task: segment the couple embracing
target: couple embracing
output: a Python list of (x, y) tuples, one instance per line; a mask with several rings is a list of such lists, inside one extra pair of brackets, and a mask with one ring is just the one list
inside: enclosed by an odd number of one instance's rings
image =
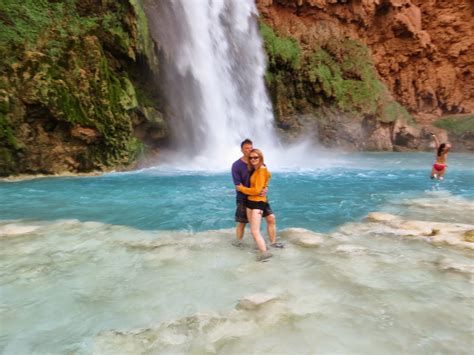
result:
[(232, 165), (232, 178), (237, 191), (237, 206), (235, 215), (236, 225), (236, 239), (232, 244), (239, 247), (243, 246), (242, 240), (246, 223), (250, 223), (250, 230), (256, 244), (260, 252), (256, 260), (266, 261), (273, 255), (267, 251), (265, 241), (260, 231), (262, 218), (265, 218), (267, 223), (267, 231), (270, 241), (270, 245), (277, 248), (281, 248), (285, 245), (276, 241), (276, 223), (274, 214), (269, 204), (266, 196), (268, 185), (271, 175), (264, 163), (264, 157), (261, 151), (253, 148), (252, 140), (246, 139), (241, 144), (241, 149), (243, 156)]

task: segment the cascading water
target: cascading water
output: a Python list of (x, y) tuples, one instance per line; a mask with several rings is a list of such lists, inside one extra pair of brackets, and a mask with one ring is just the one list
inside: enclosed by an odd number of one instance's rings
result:
[(179, 0), (170, 1), (146, 0), (144, 6), (150, 22), (150, 32), (165, 54), (166, 59), (164, 64), (167, 95), (172, 114), (172, 139), (179, 163), (190, 164), (188, 158), (200, 165), (204, 164), (208, 168), (221, 166), (227, 168), (230, 161), (238, 156), (239, 144), (246, 137), (253, 139), (256, 146), (263, 148), (275, 147), (278, 141), (274, 133), (272, 109), (264, 85), (265, 59), (258, 30), (257, 11), (253, 0), (195, 0), (191, 1)]

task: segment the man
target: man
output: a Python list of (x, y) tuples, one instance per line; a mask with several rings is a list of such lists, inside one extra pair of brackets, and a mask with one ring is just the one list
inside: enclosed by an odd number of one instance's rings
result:
[[(234, 186), (243, 185), (246, 187), (250, 187), (250, 177), (251, 173), (248, 167), (248, 160), (250, 152), (253, 148), (253, 142), (249, 139), (245, 139), (241, 144), (242, 157), (233, 163), (232, 168), (232, 175)], [(235, 214), (236, 228), (236, 239), (231, 244), (238, 247), (243, 247), (242, 239), (244, 234), (245, 226), (248, 222), (247, 218), (245, 202), (247, 198), (246, 195), (236, 190), (237, 195), (236, 198), (236, 210)], [(274, 247), (282, 248), (284, 244), (276, 242), (276, 226), (274, 214), (270, 208), (269, 208), (262, 213), (267, 222), (267, 232), (270, 240), (270, 244)], [(263, 194), (266, 194), (267, 190), (265, 187)]]

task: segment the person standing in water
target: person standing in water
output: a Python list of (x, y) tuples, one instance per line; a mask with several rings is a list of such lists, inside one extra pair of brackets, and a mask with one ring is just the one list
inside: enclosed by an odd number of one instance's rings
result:
[(431, 179), (435, 179), (442, 180), (444, 179), (444, 175), (447, 167), (447, 159), (448, 153), (451, 147), (451, 144), (445, 143), (440, 144), (438, 139), (434, 133), (430, 132), (431, 136), (435, 143), (435, 147), (437, 151), (436, 161), (433, 165), (431, 173)]
[[(250, 139), (245, 139), (241, 144), (242, 157), (233, 163), (232, 168), (232, 175), (234, 186), (242, 185), (245, 187), (250, 187), (250, 176), (253, 170), (249, 168), (249, 155), (254, 146)], [(236, 238), (231, 244), (237, 247), (243, 247), (242, 241), (244, 234), (245, 226), (248, 222), (245, 203), (247, 195), (237, 190), (236, 199), (236, 209), (235, 213), (236, 229)], [(267, 232), (271, 243), (274, 247), (281, 248), (285, 245), (276, 242), (276, 226), (275, 217), (272, 210), (268, 207), (263, 212), (262, 216), (266, 219), (267, 225)], [(265, 187), (261, 195), (266, 196), (267, 187)]]
[[(260, 231), (262, 216), (263, 218), (265, 212), (271, 211), (266, 194), (262, 195), (263, 190), (268, 186), (271, 175), (264, 163), (264, 157), (262, 152), (258, 149), (251, 149), (249, 156), (249, 167), (253, 168), (254, 171), (250, 178), (250, 187), (246, 187), (242, 184), (236, 185), (236, 189), (247, 196), (245, 203), (248, 221), (250, 222), (251, 233), (261, 253), (257, 258), (258, 261), (265, 261), (273, 255), (267, 251), (266, 245), (263, 237)], [(276, 243), (276, 240), (271, 240), (271, 245), (278, 247), (283, 247), (282, 243)], [(272, 216), (273, 220), (275, 219), (273, 213), (266, 218)]]

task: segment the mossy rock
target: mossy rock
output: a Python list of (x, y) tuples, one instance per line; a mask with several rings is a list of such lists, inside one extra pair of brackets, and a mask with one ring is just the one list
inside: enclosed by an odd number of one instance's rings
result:
[[(134, 80), (129, 74), (137, 71), (135, 61), (137, 53), (153, 53), (153, 44), (150, 40), (145, 17), (138, 0), (128, 0), (84, 2), (77, 0), (52, 1), (47, 0), (5, 0), (0, 3), (0, 54), (3, 59), (0, 63), (0, 142), (3, 160), (15, 158), (15, 150), (22, 149), (22, 143), (18, 140), (21, 125), (44, 125), (47, 135), (57, 135), (51, 142), (61, 140), (66, 146), (72, 138), (67, 136), (68, 130), (77, 125), (99, 131), (98, 139), (85, 144), (91, 144), (81, 156), (91, 158), (91, 164), (81, 163), (77, 165), (90, 169), (127, 164), (138, 157), (144, 150), (143, 144), (135, 138), (131, 120), (131, 113), (138, 108), (139, 101)], [(41, 111), (41, 117), (31, 113)], [(59, 131), (53, 131), (56, 126), (61, 127)], [(43, 123), (36, 122), (40, 117)], [(11, 98), (19, 98), (12, 102)]]
[(271, 65), (281, 66), (282, 65), (294, 69), (299, 69), (302, 56), (302, 51), (297, 41), (291, 38), (278, 36), (273, 30), (272, 28), (263, 22), (260, 22), (260, 31), (263, 38), (266, 51)]

